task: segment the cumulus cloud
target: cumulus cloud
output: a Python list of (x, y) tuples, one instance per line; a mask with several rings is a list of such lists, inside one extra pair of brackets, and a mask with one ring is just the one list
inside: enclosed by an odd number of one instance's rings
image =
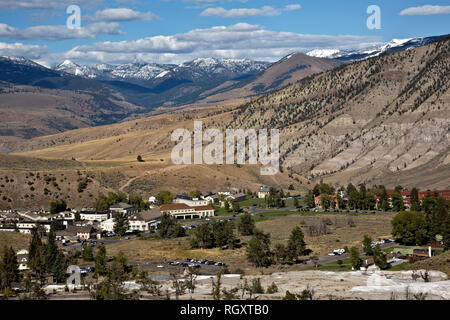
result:
[(40, 57), (48, 53), (48, 49), (46, 46), (32, 45), (28, 45), (20, 43), (8, 43), (0, 42), (0, 56), (16, 56), (23, 57), (31, 59), (35, 59)]
[(418, 7), (413, 7), (407, 8), (401, 11), (399, 15), (426, 15), (445, 14), (449, 14), (450, 12), (450, 6), (425, 5), (424, 6)]
[(229, 26), (218, 26), (210, 28), (192, 30), (186, 33), (164, 36), (160, 35), (131, 41), (119, 41), (115, 42), (109, 41), (87, 45), (78, 46), (63, 54), (63, 58), (71, 59), (85, 63), (99, 62), (112, 63), (123, 63), (135, 60), (163, 63), (179, 63), (199, 57), (248, 58), (256, 60), (275, 61), (292, 52), (304, 52), (319, 48), (334, 48), (344, 50), (359, 49), (381, 44), (381, 38), (370, 36), (340, 35), (339, 36), (302, 34), (289, 32), (281, 32), (266, 30), (262, 26), (245, 23), (239, 23)]
[(70, 29), (65, 26), (59, 26), (55, 25), (47, 26), (44, 25), (40, 26), (35, 26), (24, 29), (18, 29), (6, 24), (0, 23), (0, 37), (24, 40), (44, 40), (53, 41), (82, 38), (87, 39), (96, 38), (99, 34), (117, 35), (124, 34), (119, 28), (119, 24), (115, 23), (109, 23), (101, 22), (99, 23), (94, 23), (78, 29)]
[(297, 10), (301, 8), (301, 6), (297, 4), (288, 5), (281, 9), (274, 8), (270, 6), (264, 6), (260, 8), (245, 8), (231, 9), (227, 10), (222, 7), (209, 8), (204, 10), (200, 15), (203, 16), (212, 16), (230, 18), (237, 18), (253, 16), (276, 16), (280, 15), (284, 11), (290, 11)]
[(84, 19), (86, 21), (101, 21), (105, 22), (112, 21), (124, 21), (143, 20), (147, 21), (160, 19), (159, 17), (151, 12), (143, 12), (135, 11), (131, 9), (127, 8), (109, 8), (104, 10), (96, 12), (94, 16), (85, 16)]

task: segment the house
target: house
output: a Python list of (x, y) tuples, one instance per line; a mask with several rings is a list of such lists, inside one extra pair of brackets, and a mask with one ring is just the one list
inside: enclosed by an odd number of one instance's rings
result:
[(161, 205), (158, 209), (161, 213), (166, 213), (171, 215), (178, 219), (196, 219), (210, 217), (214, 216), (215, 214), (214, 208), (210, 205), (202, 206), (190, 206), (184, 203), (174, 203), (172, 204), (165, 204)]
[(186, 197), (188, 196), (177, 195), (173, 202), (174, 203), (183, 203), (188, 205), (189, 206), (205, 206), (210, 204), (208, 200), (196, 198)]
[(94, 228), (91, 226), (81, 226), (71, 225), (65, 230), (61, 233), (67, 234), (70, 237), (75, 237), (78, 239), (90, 239), (94, 233)]
[[(333, 208), (338, 208), (338, 204), (337, 197), (336, 195), (331, 195), (329, 196), (330, 200), (330, 207)], [(315, 207), (318, 208), (322, 209), (323, 208), (322, 201), (322, 196), (321, 195), (314, 197), (314, 199)]]
[(114, 213), (124, 213), (129, 215), (132, 214), (138, 213), (138, 209), (131, 205), (126, 203), (121, 202), (114, 205), (110, 206), (109, 210)]
[(141, 232), (150, 231), (151, 227), (151, 224), (156, 222), (162, 215), (160, 211), (156, 209), (152, 209), (152, 210), (145, 211), (132, 215), (129, 219), (129, 227), (128, 232)]
[(20, 270), (18, 271), (27, 270), (29, 269), (28, 264), (28, 254), (29, 254), (28, 250), (24, 249), (20, 250), (19, 250), (16, 255), (17, 255), (17, 261), (19, 265), (18, 269)]
[(209, 202), (207, 203), (209, 204), (214, 204), (219, 202), (219, 197), (221, 197), (217, 194), (210, 194), (212, 195), (204, 196), (203, 199)]
[(270, 191), (271, 187), (267, 186), (260, 186), (259, 190), (258, 191), (258, 198), (263, 199), (270, 194)]
[(375, 265), (374, 258), (370, 257), (372, 258), (369, 258), (362, 260), (362, 266), (361, 264), (360, 270), (365, 271), (379, 271), (380, 269), (379, 267)]

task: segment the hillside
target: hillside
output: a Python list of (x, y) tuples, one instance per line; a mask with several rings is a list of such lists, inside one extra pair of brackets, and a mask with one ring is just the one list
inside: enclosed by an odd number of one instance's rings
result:
[(240, 107), (230, 123), (224, 123), (222, 127), (234, 127), (279, 128), (281, 132), (281, 151), (284, 167), (312, 178), (338, 183), (351, 182), (418, 185), (424, 188), (450, 188), (450, 164), (449, 147), (450, 103), (449, 86), (450, 62), (449, 51), (450, 41), (448, 37), (443, 40), (415, 49), (369, 59), (338, 68), (304, 80), (274, 93), (262, 96)]
[[(279, 128), (283, 169), (286, 171), (272, 182), (286, 188), (292, 182), (297, 190), (305, 190), (309, 184), (322, 180), (336, 184), (341, 184), (365, 182), (369, 184), (383, 184), (390, 188), (400, 184), (405, 187), (417, 186), (422, 189), (449, 188), (450, 175), (449, 136), (450, 113), (449, 80), (449, 38), (416, 49), (381, 56), (358, 62), (310, 77), (276, 92), (258, 97), (241, 106), (225, 108), (215, 107), (187, 110), (111, 125), (69, 131), (65, 133), (31, 139), (23, 143), (16, 143), (14, 152), (29, 157), (91, 161), (135, 162), (136, 156), (140, 153), (146, 161), (145, 165), (158, 165), (171, 168), (170, 153), (174, 143), (170, 141), (170, 133), (177, 128), (193, 128), (193, 119), (201, 119), (205, 127), (226, 128)], [(138, 177), (128, 186), (150, 193), (167, 185), (182, 190), (187, 180), (197, 182), (207, 189), (220, 188), (227, 180), (217, 182), (209, 177), (215, 175), (205, 168), (188, 174), (191, 167), (177, 169), (181, 173), (168, 179), (160, 169), (156, 175), (152, 168), (135, 173), (123, 173), (131, 178)], [(251, 182), (255, 185), (263, 182), (257, 171), (248, 166), (210, 166), (216, 172), (230, 167), (237, 184)]]

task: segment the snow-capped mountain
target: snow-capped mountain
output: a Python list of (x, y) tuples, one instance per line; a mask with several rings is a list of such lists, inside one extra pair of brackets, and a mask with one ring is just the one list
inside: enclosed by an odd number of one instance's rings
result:
[(340, 55), (344, 54), (344, 52), (340, 50), (336, 49), (316, 49), (306, 53), (308, 55), (313, 57), (322, 58), (328, 58), (333, 59), (340, 56)]
[(322, 58), (337, 59), (343, 61), (352, 61), (361, 60), (377, 56), (384, 53), (392, 53), (400, 51), (407, 50), (426, 45), (441, 38), (448, 36), (446, 35), (442, 36), (438, 36), (422, 38), (399, 39), (395, 39), (383, 45), (352, 51), (342, 51), (338, 49), (318, 49), (308, 52), (307, 55)]
[(187, 62), (178, 65), (166, 64), (142, 63), (143, 62), (117, 65), (115, 66), (103, 64), (88, 66), (79, 65), (69, 60), (65, 60), (53, 69), (87, 78), (103, 80), (152, 80), (163, 81), (169, 79), (181, 79), (195, 82), (213, 79), (220, 80), (226, 80), (246, 75), (255, 74), (266, 69), (271, 63), (254, 61), (247, 59), (227, 59), (205, 58), (200, 58)]

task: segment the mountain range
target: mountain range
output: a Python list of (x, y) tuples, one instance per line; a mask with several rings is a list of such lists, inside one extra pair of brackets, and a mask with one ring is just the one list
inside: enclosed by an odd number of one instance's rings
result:
[(426, 45), (433, 42), (447, 37), (447, 35), (440, 36), (424, 37), (419, 38), (401, 39), (394, 39), (391, 41), (382, 45), (351, 51), (345, 51), (337, 49), (316, 49), (308, 52), (307, 55), (322, 58), (336, 59), (341, 61), (350, 62), (361, 60), (377, 56), (384, 53), (388, 54), (411, 49)]

